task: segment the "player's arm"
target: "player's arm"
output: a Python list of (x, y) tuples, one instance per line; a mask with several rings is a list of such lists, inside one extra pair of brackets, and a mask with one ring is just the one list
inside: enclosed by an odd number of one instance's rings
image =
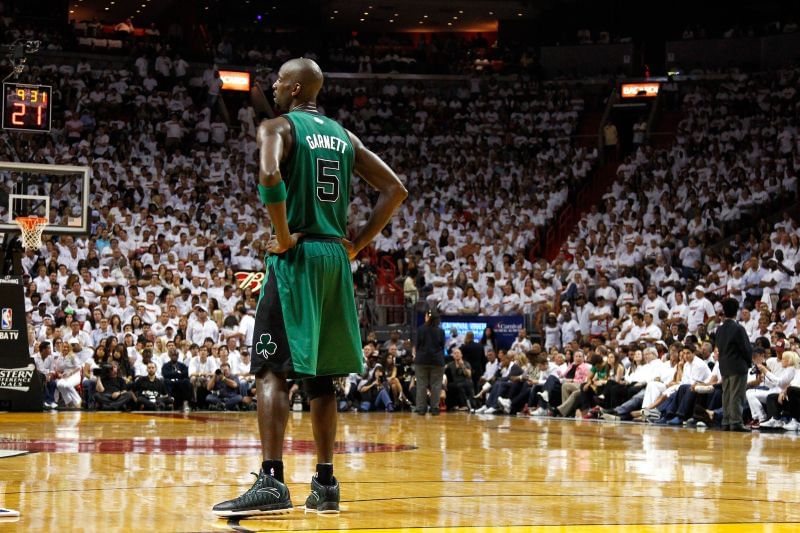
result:
[(396, 210), (408, 196), (408, 192), (393, 170), (378, 156), (364, 146), (360, 139), (348, 131), (349, 136), (355, 152), (355, 165), (354, 172), (379, 192), (379, 198), (366, 225), (365, 224), (352, 242), (344, 241), (346, 247), (351, 260), (376, 237), (388, 223)]
[(260, 148), (259, 161), (259, 194), (268, 211), (274, 232), (269, 241), (267, 248), (270, 253), (280, 254), (295, 246), (299, 234), (290, 234), (288, 224), (285, 201), (286, 193), (280, 170), (280, 163), (291, 147), (291, 127), (289, 122), (284, 118), (263, 121), (258, 128), (257, 139)]

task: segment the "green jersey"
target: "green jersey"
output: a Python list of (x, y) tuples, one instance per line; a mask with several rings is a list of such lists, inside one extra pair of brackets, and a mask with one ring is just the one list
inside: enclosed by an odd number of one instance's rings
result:
[(351, 179), (354, 162), (354, 150), (346, 130), (335, 121), (319, 114), (302, 111), (294, 111), (283, 115), (291, 123), (294, 142), (289, 158), (283, 163), (282, 174), (287, 190), (286, 206), (289, 230), (293, 233), (300, 232), (313, 236), (345, 237), (350, 199)]

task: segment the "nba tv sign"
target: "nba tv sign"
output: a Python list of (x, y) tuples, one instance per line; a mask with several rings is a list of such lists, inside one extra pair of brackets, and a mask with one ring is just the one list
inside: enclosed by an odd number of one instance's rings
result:
[(29, 353), (26, 313), (25, 315), (23, 284), (21, 277), (7, 276), (0, 278), (0, 327), (0, 410), (19, 411), (41, 411), (43, 406), (43, 397), (42, 380)]
[(0, 311), (0, 340), (17, 340), (20, 334), (18, 330), (13, 329), (13, 308), (2, 308)]

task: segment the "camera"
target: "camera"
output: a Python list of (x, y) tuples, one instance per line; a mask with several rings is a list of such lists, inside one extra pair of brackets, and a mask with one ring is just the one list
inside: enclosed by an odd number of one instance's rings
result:
[(92, 372), (95, 377), (105, 378), (109, 376), (111, 372), (112, 365), (107, 363), (103, 363), (96, 368), (92, 369)]

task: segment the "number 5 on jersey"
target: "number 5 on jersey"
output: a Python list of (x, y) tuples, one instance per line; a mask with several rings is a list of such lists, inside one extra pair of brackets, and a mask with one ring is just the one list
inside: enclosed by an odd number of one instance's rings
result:
[(340, 180), (339, 176), (340, 164), (339, 160), (330, 160), (317, 158), (316, 163), (316, 189), (318, 200), (325, 202), (336, 202), (340, 196)]

